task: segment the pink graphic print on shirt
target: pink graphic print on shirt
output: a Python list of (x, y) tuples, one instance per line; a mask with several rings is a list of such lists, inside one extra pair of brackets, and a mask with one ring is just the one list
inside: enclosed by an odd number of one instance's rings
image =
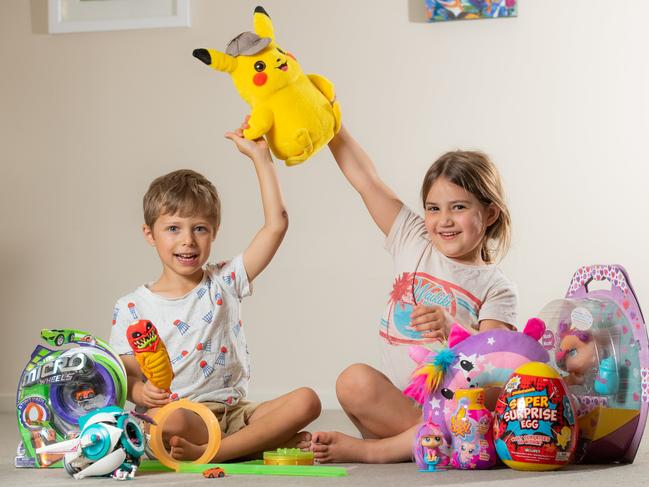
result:
[(453, 316), (458, 316), (458, 312), (476, 321), (481, 304), (480, 300), (464, 289), (451, 283), (421, 272), (415, 273), (405, 272), (395, 279), (387, 304), (385, 314), (381, 320), (380, 335), (390, 343), (403, 344), (418, 344), (424, 342), (431, 342), (436, 340), (422, 338), (420, 332), (410, 329), (411, 314), (415, 305), (440, 306), (446, 309)]

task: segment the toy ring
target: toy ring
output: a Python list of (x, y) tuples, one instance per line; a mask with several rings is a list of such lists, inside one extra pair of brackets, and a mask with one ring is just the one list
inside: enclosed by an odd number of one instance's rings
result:
[(207, 447), (203, 455), (193, 462), (189, 463), (203, 464), (208, 463), (214, 458), (220, 447), (221, 439), (221, 432), (219, 423), (217, 419), (208, 407), (202, 404), (192, 402), (187, 399), (182, 399), (177, 401), (167, 404), (158, 411), (153, 418), (157, 424), (152, 424), (150, 428), (150, 439), (149, 443), (154, 454), (159, 461), (168, 468), (178, 471), (180, 463), (171, 456), (164, 446), (162, 437), (163, 427), (165, 422), (173, 412), (179, 409), (187, 409), (194, 412), (199, 415), (206, 425), (208, 433), (208, 440)]

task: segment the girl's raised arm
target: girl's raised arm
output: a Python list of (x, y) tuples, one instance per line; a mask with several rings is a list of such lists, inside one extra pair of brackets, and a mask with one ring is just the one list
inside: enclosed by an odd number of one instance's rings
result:
[(394, 192), (380, 178), (372, 161), (359, 144), (343, 126), (329, 144), (330, 149), (343, 174), (361, 196), (371, 216), (381, 231), (387, 236), (403, 204)]

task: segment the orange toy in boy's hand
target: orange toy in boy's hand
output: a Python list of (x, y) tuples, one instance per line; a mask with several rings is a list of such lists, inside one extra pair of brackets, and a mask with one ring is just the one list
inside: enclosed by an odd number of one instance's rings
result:
[(130, 325), (127, 330), (127, 339), (134, 353), (134, 355), (143, 373), (152, 384), (161, 389), (168, 391), (170, 387), (173, 377), (173, 371), (169, 357), (165, 346), (158, 334), (156, 327), (148, 320), (138, 320)]

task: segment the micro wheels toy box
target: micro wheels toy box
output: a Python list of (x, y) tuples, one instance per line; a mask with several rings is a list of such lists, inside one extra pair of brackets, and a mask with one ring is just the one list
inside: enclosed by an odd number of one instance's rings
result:
[(48, 467), (61, 460), (62, 455), (36, 454), (38, 448), (72, 438), (79, 433), (79, 418), (96, 409), (115, 405), (123, 408), (126, 398), (126, 373), (121, 359), (106, 343), (85, 332), (71, 329), (41, 330), (41, 337), (51, 348), (40, 345), (36, 347), (22, 373), (18, 385), (16, 401), (18, 425), (21, 437), (15, 461), (16, 467)]

